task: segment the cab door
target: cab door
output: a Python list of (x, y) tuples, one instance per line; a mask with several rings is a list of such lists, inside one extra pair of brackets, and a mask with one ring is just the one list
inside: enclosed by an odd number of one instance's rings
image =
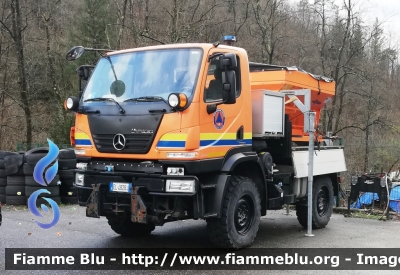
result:
[[(207, 67), (203, 76), (202, 91), (200, 98), (200, 150), (202, 158), (221, 158), (225, 156), (228, 150), (234, 147), (240, 147), (251, 144), (251, 140), (245, 139), (245, 117), (242, 110), (243, 102), (243, 97), (241, 94), (241, 80), (240, 61), (237, 56), (238, 65), (235, 70), (236, 78), (236, 104), (218, 104), (215, 112), (207, 113), (207, 105), (211, 105), (222, 102), (222, 93), (223, 89), (221, 75), (221, 70), (219, 66), (221, 55), (216, 55), (209, 60)], [(208, 55), (212, 56), (217, 53), (225, 53), (217, 48), (210, 50)]]

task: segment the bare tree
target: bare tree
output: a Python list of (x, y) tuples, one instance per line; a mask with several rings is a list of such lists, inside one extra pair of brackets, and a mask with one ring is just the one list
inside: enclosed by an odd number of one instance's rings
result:
[(24, 46), (23, 39), (22, 35), (28, 25), (27, 19), (23, 20), (23, 16), (22, 11), (19, 0), (10, 0), (9, 4), (11, 19), (11, 26), (10, 28), (8, 22), (1, 20), (0, 23), (13, 40), (15, 52), (17, 57), (18, 75), (19, 77), (18, 82), (20, 89), (19, 95), (21, 99), (21, 106), (23, 110), (25, 115), (26, 129), (26, 142), (29, 147), (32, 142), (32, 122), (31, 111), (28, 100), (28, 86), (25, 68)]

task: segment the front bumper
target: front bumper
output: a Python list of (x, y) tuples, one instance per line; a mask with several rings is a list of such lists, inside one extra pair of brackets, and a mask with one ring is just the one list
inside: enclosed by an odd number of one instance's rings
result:
[[(159, 210), (160, 202), (166, 200), (179, 197), (183, 200), (190, 201), (192, 211), (194, 216), (198, 216), (201, 211), (198, 201), (201, 197), (201, 192), (199, 192), (199, 181), (197, 177), (193, 176), (176, 176), (156, 174), (114, 171), (112, 172), (85, 170), (80, 170), (76, 169), (76, 174), (83, 175), (84, 178), (82, 186), (74, 184), (77, 190), (79, 205), (86, 206), (86, 216), (99, 218), (98, 217), (112, 214), (131, 213), (131, 220), (134, 222), (146, 223), (151, 221), (158, 223), (157, 215), (168, 213), (167, 207), (162, 207), (163, 211)], [(166, 192), (166, 180), (190, 180), (194, 181), (195, 187), (193, 193), (170, 192)], [(130, 193), (112, 192), (110, 189), (110, 182), (131, 183)]]

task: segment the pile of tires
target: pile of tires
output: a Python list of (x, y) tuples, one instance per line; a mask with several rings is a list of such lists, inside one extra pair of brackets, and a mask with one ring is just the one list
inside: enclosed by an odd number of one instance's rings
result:
[(0, 203), (5, 203), (6, 198), (6, 194), (7, 176), (4, 161), (5, 157), (9, 156), (10, 154), (10, 152), (4, 151), (0, 151)]
[[(23, 152), (13, 152), (1, 151), (0, 158), (4, 155), (3, 161), (0, 161), (0, 169), (3, 169), (0, 174), (6, 177), (5, 196), (5, 203), (12, 205), (26, 205), (25, 188), (25, 184), (23, 170), (21, 165)], [(4, 180), (2, 180), (2, 181), (4, 185)]]
[(58, 174), (60, 178), (61, 184), (60, 195), (62, 204), (78, 204), (78, 200), (77, 191), (73, 186), (74, 180), (74, 169), (76, 169), (76, 164), (77, 162), (75, 153), (73, 149), (63, 149), (59, 151), (58, 162)]
[(24, 157), (23, 170), (25, 187), (26, 205), (30, 196), (35, 192), (41, 189), (45, 189), (51, 193), (43, 193), (39, 194), (36, 201), (37, 205), (43, 204), (47, 202), (42, 197), (50, 198), (57, 203), (61, 203), (60, 192), (60, 185), (61, 183), (58, 173), (54, 178), (47, 186), (43, 186), (36, 181), (33, 175), (36, 164), (44, 157), (48, 154), (49, 148), (45, 147), (39, 147), (31, 150), (25, 153)]
[[(45, 189), (51, 193), (44, 192), (38, 195), (36, 202), (39, 205), (46, 202), (42, 197), (50, 198), (57, 203), (70, 204), (78, 204), (77, 190), (73, 187), (74, 179), (74, 169), (76, 169), (76, 156), (73, 148), (59, 150), (58, 159), (58, 172), (52, 181), (45, 186), (38, 183), (33, 176), (35, 167), (40, 160), (47, 155), (49, 151), (49, 147), (39, 147), (26, 152), (18, 152), (0, 151), (0, 203), (12, 205), (27, 205), (29, 197), (35, 192), (41, 189)], [(54, 162), (49, 165), (54, 165)]]

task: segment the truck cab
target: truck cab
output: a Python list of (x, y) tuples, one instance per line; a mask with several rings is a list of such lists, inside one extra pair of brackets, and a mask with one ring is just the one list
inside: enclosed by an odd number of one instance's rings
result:
[[(249, 62), (245, 49), (218, 44), (195, 43), (154, 46), (116, 51), (97, 50), (102, 56), (90, 74), (91, 66), (81, 67), (79, 76), (88, 81), (77, 97), (69, 97), (65, 102), (65, 109), (75, 112), (75, 124), (71, 129), (71, 145), (75, 147), (78, 162), (75, 172), (75, 186), (78, 190), (79, 204), (85, 207), (87, 217), (106, 217), (112, 229), (127, 238), (151, 233), (155, 227), (171, 221), (187, 219), (205, 219), (213, 245), (225, 248), (241, 248), (251, 245), (257, 233), (261, 216), (266, 215), (267, 209), (279, 209), (286, 204), (296, 205), (299, 222), (305, 227), (307, 219), (307, 177), (304, 173), (304, 153), (308, 149), (301, 146), (308, 137), (301, 128), (305, 121), (303, 112), (296, 109), (302, 104), (312, 108), (311, 101), (319, 102), (314, 108), (319, 112), (327, 98), (334, 96), (334, 83), (291, 68)], [(345, 170), (343, 148), (324, 148), (314, 167), (315, 209), (312, 226), (319, 228), (326, 226), (332, 212), (333, 197), (338, 191), (337, 173)], [(67, 54), (67, 60), (76, 60), (88, 48), (74, 47)], [(284, 101), (288, 95), (292, 99)]]

